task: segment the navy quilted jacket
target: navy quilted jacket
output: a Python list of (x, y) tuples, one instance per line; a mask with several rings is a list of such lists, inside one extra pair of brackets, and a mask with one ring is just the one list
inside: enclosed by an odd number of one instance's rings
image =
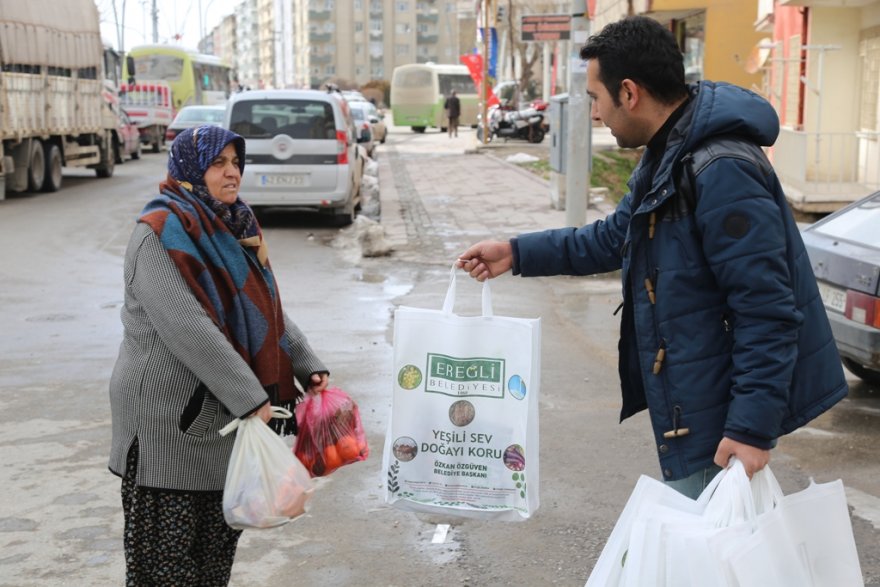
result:
[[(703, 82), (691, 87), (692, 99), (670, 134), (664, 153), (646, 152), (628, 183), (630, 191), (611, 215), (590, 225), (525, 234), (514, 239), (514, 272), (526, 276), (553, 275), (586, 275), (622, 269), (626, 310), (621, 332), (621, 382), (623, 397), (621, 420), (648, 407), (663, 475), (667, 480), (679, 479), (710, 465), (722, 435), (763, 448), (774, 447), (776, 439), (815, 418), (846, 395), (847, 387), (832, 334), (802, 240), (772, 168), (738, 157), (717, 157), (696, 172), (695, 187), (696, 201), (693, 212), (676, 188), (683, 158), (709, 137), (734, 134), (763, 147), (774, 144), (780, 124), (772, 106), (752, 92), (724, 83)], [(660, 158), (653, 178), (644, 161)]]

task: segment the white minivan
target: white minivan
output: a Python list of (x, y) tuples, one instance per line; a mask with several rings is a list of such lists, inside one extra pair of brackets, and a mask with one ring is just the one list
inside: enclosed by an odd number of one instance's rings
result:
[(253, 207), (276, 206), (315, 209), (332, 216), (337, 225), (350, 225), (360, 205), (360, 187), (364, 161), (348, 106), (340, 93), (315, 90), (258, 90), (233, 94), (227, 106), (224, 126), (243, 137), (246, 142), (245, 168), (239, 195)]

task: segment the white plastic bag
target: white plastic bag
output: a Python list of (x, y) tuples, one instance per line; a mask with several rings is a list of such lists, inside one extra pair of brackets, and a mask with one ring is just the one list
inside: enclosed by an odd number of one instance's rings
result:
[(813, 482), (804, 490), (784, 497), (774, 510), (758, 518), (757, 530), (729, 555), (730, 567), (739, 587), (757, 587), (768, 585), (783, 587), (860, 587), (864, 585), (842, 481), (838, 480), (829, 483), (817, 484)]
[[(227, 471), (223, 495), (223, 512), (228, 526), (238, 529), (255, 528), (268, 528), (282, 525), (303, 514), (314, 489), (309, 473), (280, 436), (273, 431), (259, 418), (254, 416), (242, 419), (236, 419), (219, 431), (222, 436), (237, 430), (232, 453)], [(288, 418), (293, 416), (288, 409), (272, 406), (273, 418)]]
[(453, 314), (456, 286), (456, 270), (454, 266), (442, 311), (401, 307), (395, 312), (393, 362), (393, 397), (383, 456), (383, 476), (386, 502), (395, 508), (483, 519), (518, 521), (527, 519), (538, 507), (538, 398), (540, 382), (540, 320), (493, 316), (488, 281), (482, 285), (482, 316), (464, 317)]

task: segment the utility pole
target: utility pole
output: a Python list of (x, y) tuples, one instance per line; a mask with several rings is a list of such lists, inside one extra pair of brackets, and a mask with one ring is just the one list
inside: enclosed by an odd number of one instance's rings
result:
[(481, 96), (482, 111), (481, 114), (483, 128), (482, 139), (483, 144), (488, 144), (489, 131), (488, 122), (488, 95), (489, 97), (488, 87), (489, 35), (488, 25), (489, 19), (489, 6), (490, 0), (483, 0), (482, 5), (483, 12), (482, 17), (482, 32), (483, 48), (482, 71)]
[(586, 212), (589, 201), (589, 181), (592, 165), (591, 138), (592, 122), (590, 118), (590, 106), (586, 92), (586, 84), (587, 74), (586, 65), (579, 55), (580, 48), (587, 41), (589, 34), (589, 23), (586, 7), (586, 0), (571, 0), (571, 35), (568, 74), (569, 81), (567, 122), (568, 126), (566, 153), (566, 226), (581, 227), (586, 223)]
[(158, 44), (159, 35), (158, 34), (158, 17), (157, 0), (152, 0), (152, 9), (151, 13), (152, 17), (152, 41), (154, 44)]

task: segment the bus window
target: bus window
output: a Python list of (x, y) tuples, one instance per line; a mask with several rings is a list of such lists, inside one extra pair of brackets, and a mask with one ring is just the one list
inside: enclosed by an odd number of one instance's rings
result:
[(477, 92), (472, 78), (467, 74), (447, 74), (439, 73), (438, 78), (440, 95), (448, 96), (454, 90), (458, 94), (476, 94)]

